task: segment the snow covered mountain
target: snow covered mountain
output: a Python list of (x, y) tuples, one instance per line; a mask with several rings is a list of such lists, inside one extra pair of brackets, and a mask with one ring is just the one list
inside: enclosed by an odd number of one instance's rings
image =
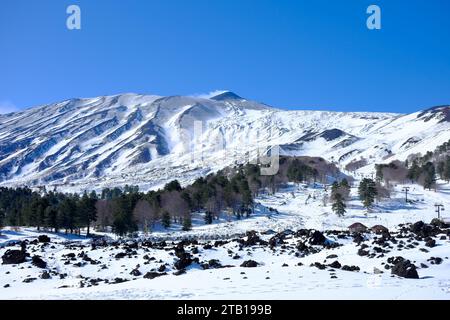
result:
[(86, 99), (73, 99), (53, 104), (35, 107), (22, 112), (0, 115), (0, 184), (8, 186), (57, 186), (59, 190), (71, 191), (137, 184), (144, 190), (157, 187), (175, 178), (187, 184), (197, 177), (233, 164), (244, 162), (255, 156), (257, 148), (270, 148), (278, 144), (282, 154), (319, 156), (343, 166), (363, 158), (367, 161), (367, 168), (371, 168), (374, 163), (406, 158), (409, 154), (428, 151), (450, 139), (450, 106), (435, 107), (422, 112), (405, 115), (390, 113), (350, 113), (315, 111), (285, 111), (242, 98), (231, 92), (223, 92), (218, 95), (205, 98), (182, 96), (167, 97), (127, 94)]

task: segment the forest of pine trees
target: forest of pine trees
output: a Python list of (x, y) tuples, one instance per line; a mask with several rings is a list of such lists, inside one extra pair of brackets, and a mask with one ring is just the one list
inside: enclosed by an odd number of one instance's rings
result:
[(302, 182), (319, 180), (331, 175), (336, 175), (338, 171), (336, 167), (320, 158), (300, 157), (296, 158), (280, 157), (280, 170), (276, 176), (261, 176), (259, 166), (250, 164), (225, 169), (203, 178), (198, 178), (193, 184), (183, 188), (176, 180), (169, 183), (162, 189), (145, 193), (139, 191), (139, 187), (127, 185), (123, 188), (107, 188), (98, 194), (94, 192), (80, 194), (71, 194), (49, 191), (37, 192), (27, 188), (0, 188), (0, 226), (30, 226), (50, 231), (80, 234), (82, 230), (89, 234), (92, 228), (102, 231), (110, 230), (121, 236), (140, 230), (148, 233), (159, 222), (165, 229), (176, 223), (186, 231), (192, 228), (192, 212), (204, 212), (204, 223), (210, 224), (225, 212), (229, 217), (239, 219), (248, 217), (254, 212), (254, 198), (261, 192), (275, 193), (286, 182)]

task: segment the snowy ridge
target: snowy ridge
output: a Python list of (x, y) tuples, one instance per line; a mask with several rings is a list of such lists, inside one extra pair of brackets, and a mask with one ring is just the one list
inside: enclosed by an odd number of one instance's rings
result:
[(127, 94), (86, 99), (73, 99), (53, 104), (35, 107), (24, 111), (0, 116), (0, 184), (8, 186), (55, 186), (64, 191), (77, 191), (130, 184), (137, 184), (144, 190), (155, 188), (173, 179), (178, 179), (183, 183), (189, 183), (197, 177), (233, 164), (248, 161), (257, 148), (269, 148), (275, 145), (280, 145), (282, 154), (319, 156), (343, 166), (364, 157), (371, 169), (374, 163), (406, 158), (410, 154), (432, 150), (437, 146), (450, 139), (447, 105), (408, 115), (388, 113), (351, 113), (316, 111), (287, 111), (273, 108), (241, 97), (231, 92), (223, 92), (213, 97), (156, 96)]

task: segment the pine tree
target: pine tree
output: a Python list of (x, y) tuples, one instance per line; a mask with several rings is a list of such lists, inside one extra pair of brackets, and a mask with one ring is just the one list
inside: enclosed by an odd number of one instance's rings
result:
[(189, 214), (185, 216), (183, 220), (183, 226), (182, 230), (184, 231), (188, 231), (192, 229), (192, 222), (191, 217)]
[(1, 229), (3, 228), (4, 224), (4, 220), (5, 216), (4, 211), (1, 207), (0, 209), (0, 235), (1, 233)]
[(360, 200), (362, 201), (363, 205), (366, 209), (368, 209), (373, 205), (375, 198), (377, 194), (376, 184), (372, 179), (364, 178), (360, 183), (358, 191), (359, 193)]
[(113, 205), (113, 229), (116, 234), (122, 236), (128, 233), (133, 232), (137, 230), (137, 225), (133, 218), (133, 210), (137, 202), (138, 196), (139, 195), (131, 193), (133, 194), (124, 194), (114, 200)]
[(171, 219), (170, 214), (166, 211), (165, 211), (162, 216), (161, 222), (163, 227), (166, 229), (168, 229), (171, 225)]
[(333, 199), (333, 197), (337, 192), (338, 194), (339, 188), (339, 183), (336, 181), (334, 181), (331, 187), (331, 195)]
[(442, 178), (448, 182), (449, 180), (450, 182), (450, 156), (446, 156), (445, 163), (444, 162), (443, 176)]
[(435, 188), (436, 178), (436, 174), (434, 164), (431, 162), (427, 162), (423, 167), (424, 178), (423, 182), (423, 186), (425, 189), (429, 189), (431, 190), (434, 186)]
[(182, 188), (178, 180), (174, 180), (165, 185), (164, 190), (167, 191), (181, 191), (182, 189)]
[(416, 160), (414, 160), (411, 166), (408, 171), (407, 178), (411, 180), (412, 181), (417, 181), (422, 171)]
[(211, 211), (206, 211), (204, 218), (205, 224), (212, 224), (213, 222), (213, 215)]
[(344, 215), (346, 212), (346, 206), (343, 197), (340, 193), (336, 193), (333, 198), (332, 210), (339, 216), (344, 216)]
[(79, 209), (80, 217), (80, 223), (81, 221), (83, 227), (87, 227), (87, 236), (89, 236), (91, 223), (97, 219), (97, 210), (96, 205), (97, 197), (94, 191), (89, 196), (86, 191), (82, 197), (80, 201)]

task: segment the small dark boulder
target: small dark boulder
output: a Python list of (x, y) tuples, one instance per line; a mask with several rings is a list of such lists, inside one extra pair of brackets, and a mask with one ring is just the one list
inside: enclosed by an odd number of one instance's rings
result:
[(141, 275), (142, 273), (137, 269), (133, 269), (130, 273), (130, 275), (137, 277)]
[(184, 254), (180, 255), (180, 259), (175, 262), (174, 265), (177, 270), (185, 269), (187, 267), (192, 264), (193, 261), (188, 253), (182, 253)]
[(341, 265), (337, 260), (332, 263), (328, 265), (330, 267), (336, 269), (340, 269), (341, 267)]
[(436, 241), (433, 239), (430, 238), (426, 240), (425, 246), (429, 247), (431, 248), (436, 246)]
[(403, 259), (402, 257), (399, 257), (393, 261), (394, 263), (393, 267), (391, 269), (391, 273), (400, 277), (412, 279), (419, 279), (419, 276), (416, 269), (416, 266), (413, 264), (408, 260)]
[(5, 264), (20, 264), (25, 262), (27, 256), (25, 251), (21, 250), (7, 250), (2, 257), (2, 263)]
[(248, 260), (244, 262), (239, 266), (249, 268), (257, 267), (258, 265), (258, 263), (256, 261), (252, 260)]
[(311, 232), (309, 239), (309, 243), (312, 245), (322, 245), (325, 243), (326, 239), (326, 237), (319, 231), (315, 230)]
[(119, 259), (123, 258), (127, 256), (127, 253), (123, 252), (120, 252), (115, 255), (115, 259)]
[(164, 272), (166, 269), (166, 267), (163, 263), (158, 269), (159, 272)]
[(370, 253), (368, 251), (363, 249), (359, 249), (357, 253), (359, 256), (366, 256)]
[(323, 270), (327, 267), (325, 265), (318, 262), (316, 262), (310, 265), (313, 267), (315, 267), (319, 269), (319, 270)]
[(435, 218), (430, 222), (430, 225), (432, 225), (436, 227), (442, 228), (446, 229), (444, 228), (449, 228), (450, 226), (450, 225), (449, 225), (445, 223), (442, 220)]
[(41, 235), (38, 237), (38, 241), (41, 243), (48, 243), (52, 240), (46, 235)]
[(47, 267), (47, 264), (40, 256), (36, 255), (32, 257), (32, 264), (37, 267), (43, 269)]
[(350, 272), (360, 271), (360, 268), (357, 266), (353, 266), (344, 265), (341, 269), (345, 271), (352, 271)]

